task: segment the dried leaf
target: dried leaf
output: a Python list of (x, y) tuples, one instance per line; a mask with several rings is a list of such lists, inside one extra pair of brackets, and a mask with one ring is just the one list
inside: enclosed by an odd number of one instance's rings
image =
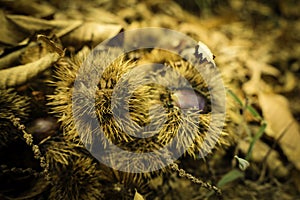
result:
[(272, 91), (272, 90), (271, 86), (270, 86), (261, 79), (261, 75), (264, 74), (273, 75), (271, 76), (277, 77), (280, 75), (280, 71), (271, 65), (268, 64), (262, 61), (258, 61), (253, 59), (247, 59), (246, 62), (246, 66), (252, 71), (252, 75), (250, 80), (243, 85), (243, 87), (244, 91), (248, 94), (256, 94), (260, 91)]
[(29, 1), (27, 0), (19, 0), (17, 1), (1, 1), (2, 4), (10, 8), (15, 11), (20, 13), (32, 15), (38, 17), (45, 17), (50, 15), (54, 13), (55, 12), (55, 8), (48, 3), (49, 2), (41, 1), (38, 2), (34, 0)]
[(134, 199), (132, 200), (145, 200), (143, 196), (137, 192), (137, 189), (134, 196)]
[(5, 89), (3, 88), (13, 87), (22, 84), (31, 79), (48, 68), (55, 62), (59, 59), (60, 56), (56, 53), (51, 53), (49, 54), (48, 54), (42, 58), (34, 62), (23, 65), (17, 66), (12, 68), (6, 69), (0, 71), (0, 78), (1, 76), (0, 83), (0, 88)]
[(268, 64), (261, 61), (253, 60), (255, 59), (249, 59), (251, 60), (247, 60), (246, 65), (248, 68), (254, 71), (258, 70), (259, 71), (264, 74), (272, 75), (274, 76), (278, 76), (282, 73), (280, 71), (273, 66)]
[(295, 76), (292, 72), (287, 71), (285, 74), (285, 78), (283, 79), (285, 79), (284, 84), (283, 86), (275, 86), (274, 90), (279, 93), (284, 92), (291, 92), (296, 87), (298, 83), (297, 84), (297, 80)]
[(28, 33), (33, 33), (37, 31), (42, 30), (52, 29), (55, 27), (53, 23), (50, 22), (52, 21), (45, 20), (27, 16), (17, 15), (6, 15), (7, 19), (9, 19), (12, 24), (14, 24), (20, 28)]
[(81, 10), (75, 8), (75, 9), (70, 8), (70, 9), (60, 11), (56, 12), (54, 17), (55, 19), (64, 20), (68, 20), (72, 19), (86, 21), (92, 21), (100, 23), (109, 24), (117, 24), (126, 25), (126, 24), (120, 16), (119, 12), (118, 11), (118, 16), (110, 12), (98, 7), (84, 7), (80, 9)]
[(25, 48), (23, 48), (18, 50), (17, 50), (5, 56), (0, 59), (0, 69), (8, 68), (12, 66), (17, 64), (18, 62), (18, 60), (20, 56), (25, 50)]
[(45, 20), (27, 16), (17, 15), (7, 15), (6, 17), (14, 24), (18, 26), (20, 28), (28, 33), (33, 33), (42, 30), (51, 30), (59, 36), (63, 35), (62, 34), (61, 31), (65, 29), (67, 29), (67, 31), (63, 31), (64, 33), (65, 34), (76, 28), (81, 24), (82, 24), (82, 21), (74, 20)]
[(259, 102), (263, 112), (264, 117), (268, 124), (267, 135), (273, 138), (277, 141), (290, 162), (292, 162), (299, 171), (300, 169), (300, 162), (299, 158), (300, 152), (300, 144), (299, 146), (300, 136), (299, 127), (297, 122), (294, 118), (289, 108), (289, 104), (287, 99), (280, 95), (275, 94), (271, 94), (259, 93)]
[(0, 43), (1, 43), (13, 46), (16, 45), (26, 37), (26, 33), (22, 32), (19, 28), (10, 22), (5, 15), (1, 9), (0, 12), (0, 22), (1, 26), (0, 37)]
[(261, 82), (262, 82), (261, 79), (261, 71), (256, 70), (254, 71), (253, 72), (251, 78), (249, 81), (243, 84), (243, 90), (248, 94), (256, 94), (262, 89)]
[(65, 46), (71, 45), (76, 47), (74, 48), (79, 48), (83, 46), (85, 44), (90, 44), (94, 46), (99, 45), (97, 44), (101, 42), (104, 40), (114, 36), (119, 33), (122, 29), (122, 26), (118, 25), (106, 24), (102, 24), (94, 22), (86, 22), (76, 29), (68, 34), (62, 37), (62, 41)]

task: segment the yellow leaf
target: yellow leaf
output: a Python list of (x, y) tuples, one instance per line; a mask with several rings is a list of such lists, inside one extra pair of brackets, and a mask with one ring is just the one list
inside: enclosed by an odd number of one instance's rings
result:
[(299, 160), (300, 152), (300, 144), (299, 146), (300, 137), (299, 126), (296, 120), (294, 119), (290, 110), (288, 100), (284, 97), (280, 95), (274, 94), (259, 93), (259, 102), (263, 112), (264, 117), (268, 124), (267, 135), (273, 138), (278, 142), (283, 151), (287, 157), (295, 166), (300, 171), (300, 158)]
[(145, 200), (142, 195), (137, 192), (137, 189), (134, 196), (134, 199), (132, 200)]

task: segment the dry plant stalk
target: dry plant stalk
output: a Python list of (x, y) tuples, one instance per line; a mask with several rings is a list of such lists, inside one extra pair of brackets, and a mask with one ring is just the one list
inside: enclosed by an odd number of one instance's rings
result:
[(10, 119), (13, 124), (16, 128), (23, 133), (23, 137), (25, 140), (27, 145), (31, 147), (34, 154), (34, 158), (40, 161), (40, 165), (44, 171), (43, 172), (44, 176), (45, 175), (46, 180), (50, 180), (50, 177), (48, 172), (49, 170), (49, 165), (46, 160), (44, 156), (42, 154), (39, 148), (39, 146), (33, 143), (33, 136), (29, 133), (27, 133), (25, 129), (25, 125), (20, 122), (20, 118), (15, 117), (13, 114), (10, 117)]
[(205, 188), (209, 190), (213, 190), (221, 200), (222, 196), (222, 192), (221, 189), (220, 189), (214, 185), (211, 185), (210, 183), (202, 181), (202, 180), (198, 178), (193, 176), (192, 174), (188, 173), (183, 169), (179, 168), (178, 164), (174, 163), (171, 164), (171, 169), (177, 172), (179, 176), (187, 179), (191, 181), (196, 184), (200, 185), (200, 186)]

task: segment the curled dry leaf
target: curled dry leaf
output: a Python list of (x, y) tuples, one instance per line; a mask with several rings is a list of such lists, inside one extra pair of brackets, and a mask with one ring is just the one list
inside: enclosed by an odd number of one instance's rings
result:
[(274, 94), (259, 93), (259, 102), (263, 112), (263, 115), (268, 124), (268, 128), (267, 129), (266, 134), (271, 137), (278, 142), (283, 151), (289, 160), (289, 161), (293, 163), (298, 170), (300, 170), (300, 162), (299, 158), (300, 152), (300, 147), (299, 143), (300, 139), (300, 135), (299, 126), (297, 122), (294, 118), (290, 110), (288, 100), (284, 97), (280, 95)]
[(26, 64), (27, 65), (22, 65), (11, 68), (5, 69), (0, 71), (0, 78), (1, 76), (0, 83), (0, 88), (3, 89), (10, 87), (12, 87), (26, 83), (29, 80), (33, 78), (40, 73), (44, 71), (48, 68), (59, 59), (60, 55), (56, 53), (52, 53), (48, 54), (42, 58), (34, 62)]

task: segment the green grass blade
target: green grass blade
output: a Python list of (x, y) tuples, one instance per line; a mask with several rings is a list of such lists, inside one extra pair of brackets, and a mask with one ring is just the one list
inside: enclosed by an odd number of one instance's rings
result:
[(229, 183), (240, 178), (243, 178), (244, 177), (244, 173), (237, 169), (232, 169), (232, 170), (228, 172), (228, 173), (224, 175), (218, 183), (217, 186), (220, 187), (221, 187), (227, 184), (228, 183)]
[(267, 126), (267, 125), (264, 121), (259, 130), (252, 139), (249, 147), (248, 150), (247, 154), (245, 159), (248, 160), (250, 159), (252, 154), (253, 148), (257, 140), (261, 138)]

